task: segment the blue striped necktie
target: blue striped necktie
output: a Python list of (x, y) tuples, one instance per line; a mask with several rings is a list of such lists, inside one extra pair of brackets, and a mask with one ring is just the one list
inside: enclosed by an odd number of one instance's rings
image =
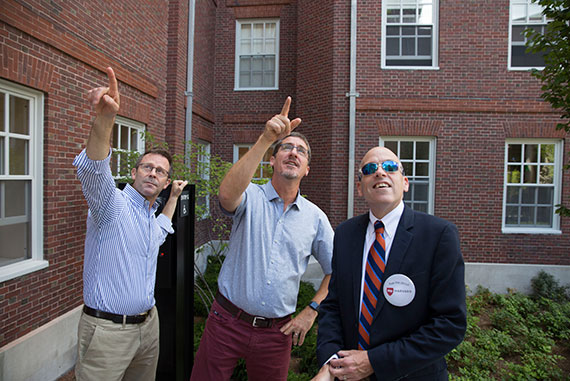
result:
[(376, 235), (376, 239), (373, 243), (368, 254), (365, 272), (364, 290), (363, 294), (360, 318), (359, 321), (359, 338), (358, 342), (360, 350), (367, 350), (370, 345), (370, 329), (380, 290), (382, 286), (383, 275), (385, 268), (385, 241), (383, 237), (384, 229), (384, 224), (380, 221), (376, 221), (374, 225)]

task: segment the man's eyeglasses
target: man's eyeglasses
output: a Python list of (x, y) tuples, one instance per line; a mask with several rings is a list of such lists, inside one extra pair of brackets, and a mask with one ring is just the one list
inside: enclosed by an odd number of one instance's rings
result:
[(391, 173), (399, 171), (400, 167), (396, 161), (388, 160), (381, 163), (367, 163), (360, 169), (360, 173), (365, 176), (375, 174), (378, 170), (380, 165), (384, 171), (388, 173)]
[(142, 172), (146, 174), (150, 174), (153, 170), (153, 168), (156, 172), (157, 177), (161, 178), (165, 178), (169, 176), (169, 175), (168, 171), (160, 167), (155, 167), (149, 164), (145, 163), (142, 163), (137, 166), (142, 170)]
[(281, 144), (280, 149), (286, 152), (290, 152), (294, 149), (296, 149), (299, 155), (304, 156), (302, 157), (308, 158), (309, 152), (308, 154), (308, 150), (305, 147), (301, 146), (295, 146), (294, 144), (288, 143), (285, 143)]

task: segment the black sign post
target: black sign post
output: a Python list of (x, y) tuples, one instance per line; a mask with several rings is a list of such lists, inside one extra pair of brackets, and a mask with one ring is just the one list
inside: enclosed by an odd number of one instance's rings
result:
[[(187, 381), (190, 377), (193, 361), (193, 323), (194, 307), (193, 303), (194, 281), (194, 232), (195, 210), (195, 185), (189, 184), (184, 189), (178, 201), (176, 210), (173, 219), (174, 234), (169, 235), (159, 251), (155, 292), (155, 296), (160, 322), (160, 352), (156, 380), (182, 380)], [(170, 186), (160, 196), (163, 206), (170, 193)]]

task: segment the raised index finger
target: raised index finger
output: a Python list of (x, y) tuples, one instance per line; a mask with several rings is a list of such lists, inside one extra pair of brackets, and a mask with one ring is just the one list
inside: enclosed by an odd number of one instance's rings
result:
[(118, 92), (118, 86), (115, 74), (112, 68), (107, 66), (106, 71), (108, 76), (109, 82), (109, 93), (113, 96), (117, 94)]
[(289, 95), (286, 100), (281, 111), (280, 115), (287, 117), (288, 115), (291, 102), (291, 98)]

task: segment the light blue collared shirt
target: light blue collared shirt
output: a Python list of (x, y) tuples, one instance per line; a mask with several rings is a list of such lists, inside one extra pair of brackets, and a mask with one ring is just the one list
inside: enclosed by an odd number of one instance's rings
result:
[(85, 304), (92, 308), (117, 314), (135, 315), (147, 311), (155, 305), (154, 290), (158, 252), (168, 233), (173, 233), (171, 221), (165, 215), (155, 216), (157, 202), (149, 209), (149, 202), (129, 184), (122, 191), (116, 188), (109, 165), (110, 155), (102, 161), (92, 161), (83, 150), (75, 159), (73, 163), (77, 168), (77, 175), (82, 185), (84, 195), (89, 206), (85, 244), (83, 297)]
[(314, 204), (298, 194), (296, 200), (283, 211), (284, 203), (275, 190), (271, 182), (262, 185), (250, 184), (244, 193), (241, 202), (233, 214), (223, 210), (227, 215), (234, 217), (228, 252), (218, 278), (219, 291), (234, 304), (250, 314), (272, 318), (284, 317), (295, 311), (300, 280), (305, 271), (311, 254), (317, 259), (326, 275), (332, 272), (331, 263), (334, 232), (325, 213)]

